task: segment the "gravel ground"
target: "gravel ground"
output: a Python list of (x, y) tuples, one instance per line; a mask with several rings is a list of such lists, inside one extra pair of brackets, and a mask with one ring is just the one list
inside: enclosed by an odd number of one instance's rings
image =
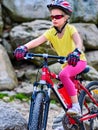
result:
[[(19, 101), (21, 100), (16, 100), (12, 102), (7, 103), (11, 105), (10, 106), (14, 108), (18, 111), (19, 111), (19, 114), (20, 112), (27, 121), (28, 121), (29, 113), (29, 111), (30, 103), (24, 102)], [(62, 108), (54, 104), (51, 104), (50, 106), (48, 118), (47, 129), (48, 130), (54, 130), (52, 129), (53, 121), (60, 113), (62, 109)]]
[(53, 109), (52, 107), (52, 110), (50, 106), (49, 116), (48, 119), (47, 130), (54, 130), (52, 129), (53, 121), (58, 115), (59, 115), (62, 110), (62, 108), (61, 107), (57, 107)]

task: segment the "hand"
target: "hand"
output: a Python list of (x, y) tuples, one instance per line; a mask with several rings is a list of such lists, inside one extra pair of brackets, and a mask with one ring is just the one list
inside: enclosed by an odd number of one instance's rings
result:
[(24, 57), (28, 51), (27, 47), (25, 46), (21, 46), (17, 48), (16, 48), (14, 52), (14, 55), (17, 60), (21, 60), (25, 58)]
[(68, 55), (67, 60), (69, 65), (76, 66), (79, 60), (80, 60), (80, 56), (81, 52), (77, 47), (73, 52)]

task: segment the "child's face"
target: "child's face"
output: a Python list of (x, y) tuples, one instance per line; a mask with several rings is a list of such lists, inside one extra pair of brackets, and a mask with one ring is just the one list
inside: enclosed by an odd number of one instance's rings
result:
[(54, 26), (60, 28), (63, 26), (68, 18), (68, 14), (67, 16), (62, 10), (58, 9), (52, 9), (50, 13), (51, 14), (51, 18), (53, 25)]

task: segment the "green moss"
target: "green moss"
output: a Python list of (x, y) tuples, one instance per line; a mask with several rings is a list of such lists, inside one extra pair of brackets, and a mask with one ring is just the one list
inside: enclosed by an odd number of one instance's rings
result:
[(0, 93), (0, 99), (2, 99), (6, 96), (8, 96), (8, 94), (4, 93)]
[[(17, 99), (21, 101), (25, 101), (28, 102), (31, 98), (30, 94), (29, 96), (23, 93), (18, 93), (14, 95), (10, 96), (8, 94), (4, 93), (0, 93), (0, 99), (4, 99), (2, 98), (6, 97), (10, 98), (8, 100), (8, 102), (11, 102)], [(50, 103), (55, 104), (57, 104), (57, 101), (53, 99), (52, 98)]]
[(14, 101), (12, 100), (18, 99), (22, 101), (28, 101), (30, 98), (31, 97), (23, 93), (19, 93), (15, 95), (11, 96), (7, 96), (9, 95), (5, 93), (0, 93), (0, 99), (3, 99), (5, 97), (9, 97), (9, 102)]
[(57, 104), (56, 100), (51, 100), (51, 102), (49, 103), (53, 104)]
[(26, 95), (22, 93), (19, 93), (15, 95), (15, 98), (20, 100), (23, 101), (28, 101), (29, 100), (29, 96)]
[(14, 94), (13, 96), (10, 96), (9, 101), (10, 102), (14, 100), (15, 98)]

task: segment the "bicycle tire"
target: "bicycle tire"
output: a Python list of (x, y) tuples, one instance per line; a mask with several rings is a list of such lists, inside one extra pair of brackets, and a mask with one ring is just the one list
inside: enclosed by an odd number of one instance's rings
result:
[(32, 98), (33, 96), (32, 94), (30, 107), (29, 115), (28, 126), (28, 130), (29, 130), (31, 124), (32, 118), (33, 109), (34, 105), (34, 99)]
[[(84, 106), (84, 102), (85, 100), (88, 104), (88, 108), (89, 106), (90, 110), (94, 109), (98, 111), (98, 107), (94, 105), (94, 104), (91, 99), (90, 99), (85, 91), (82, 91), (79, 97), (79, 101), (82, 113), (83, 115), (86, 111)], [(95, 101), (96, 99), (98, 103), (98, 82), (97, 81), (93, 81), (89, 83), (86, 87), (92, 95), (93, 97), (94, 99), (95, 97)], [(81, 128), (81, 130), (84, 128), (86, 129), (84, 130), (97, 130), (98, 128), (94, 128), (96, 127), (94, 123), (95, 123), (95, 119), (94, 118), (90, 120), (85, 122), (86, 123), (82, 123)], [(97, 120), (98, 122), (98, 117)], [(89, 125), (84, 125), (87, 124)]]
[(36, 98), (33, 105), (33, 110), (30, 116), (32, 116), (29, 127), (29, 130), (42, 130), (42, 123), (43, 119), (42, 121), (43, 117), (44, 105), (44, 93), (41, 92), (37, 94), (36, 97)]

